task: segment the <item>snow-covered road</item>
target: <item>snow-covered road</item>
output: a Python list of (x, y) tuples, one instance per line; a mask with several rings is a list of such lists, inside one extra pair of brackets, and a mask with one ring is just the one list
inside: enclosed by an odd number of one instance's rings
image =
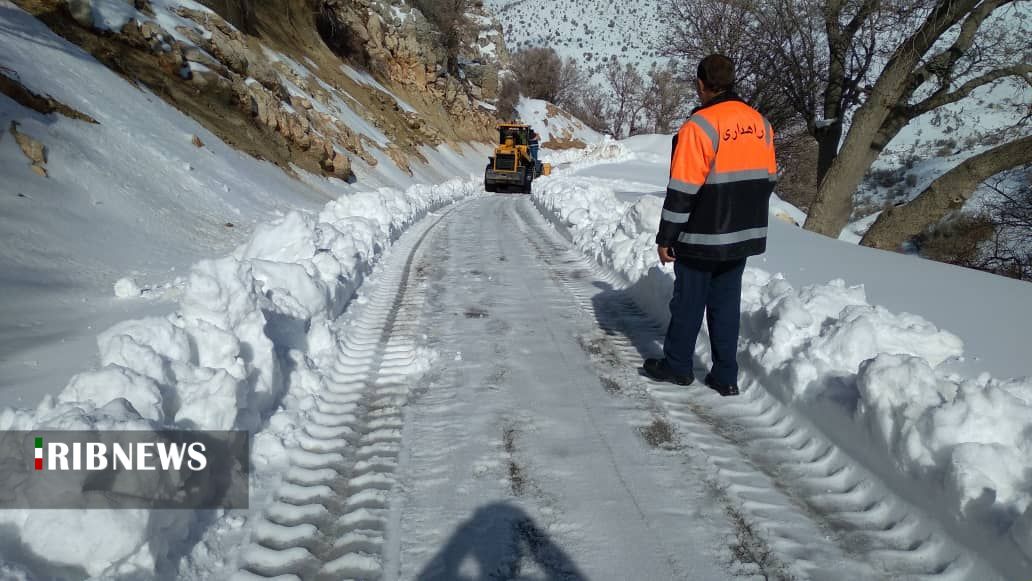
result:
[[(340, 356), (322, 371), (329, 379), (300, 435), (289, 469), (251, 533), (252, 544), (242, 552), (240, 579), (284, 575), (308, 579), (716, 579), (738, 577), (837, 579), (917, 578), (990, 579), (1002, 577), (979, 556), (953, 540), (941, 524), (897, 496), (808, 423), (754, 384), (739, 401), (724, 400), (697, 386), (674, 389), (644, 380), (635, 369), (642, 355), (658, 352), (661, 328), (639, 309), (617, 280), (587, 260), (547, 224), (528, 197), (493, 196), (467, 200), (424, 219), (399, 241), (341, 325)], [(419, 350), (435, 353), (427, 367)]]
[(729, 528), (711, 501), (699, 473), (665, 453), (653, 452), (633, 428), (650, 423), (646, 402), (608, 395), (582, 340), (597, 326), (539, 257), (533, 238), (538, 234), (524, 222), (529, 199), (491, 196), (464, 205), (439, 227), (424, 267), (428, 286), (425, 326), (434, 330), (431, 347), (441, 356), (410, 405), (404, 435), (410, 451), (398, 474), (405, 491), (397, 506), (401, 517), (392, 564), (404, 579), (502, 578), (657, 579), (728, 577), (719, 563)]

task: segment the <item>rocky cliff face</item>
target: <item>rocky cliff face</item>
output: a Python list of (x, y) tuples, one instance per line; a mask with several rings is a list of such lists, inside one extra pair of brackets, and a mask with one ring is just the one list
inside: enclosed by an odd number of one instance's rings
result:
[(425, 95), (430, 103), (440, 104), (458, 125), (459, 132), (479, 131), (485, 124), (490, 126), (493, 121), (478, 101), (494, 99), (497, 95), (499, 70), (508, 65), (508, 53), (505, 47), (501, 27), (480, 7), (475, 7), (467, 16), (471, 25), (464, 31), (459, 56), (460, 73), (458, 78), (445, 74), (443, 50), (431, 41), (436, 32), (428, 18), (401, 0), (327, 0), (323, 3), (320, 23), (324, 40), (346, 56), (366, 62), (369, 69), (380, 73), (412, 94)]
[(386, 156), (405, 171), (421, 145), (491, 139), (494, 120), (490, 101), (496, 95), (499, 70), (508, 59), (499, 26), (479, 9), (467, 16), (472, 25), (461, 42), (459, 75), (446, 74), (434, 24), (403, 0), (167, 0), (17, 0), (17, 4), (133, 82), (145, 86), (197, 120), (222, 139), (255, 156), (275, 162), (289, 172), (294, 167), (350, 180), (354, 162), (375, 165)]

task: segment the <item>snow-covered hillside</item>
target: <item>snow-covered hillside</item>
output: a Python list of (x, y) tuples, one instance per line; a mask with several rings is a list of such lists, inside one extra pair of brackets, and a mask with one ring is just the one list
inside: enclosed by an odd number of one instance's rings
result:
[[(422, 148), (429, 163), (411, 162), (408, 168), (399, 167), (387, 153), (369, 145), (375, 167), (357, 155), (350, 160), (356, 183), (318, 176), (295, 166), (299, 179), (226, 145), (220, 138), (155, 95), (128, 82), (24, 12), (5, 1), (0, 1), (0, 66), (32, 92), (49, 97), (98, 121), (94, 124), (57, 114), (39, 114), (0, 93), (0, 239), (0, 270), (0, 403), (33, 407), (45, 394), (58, 392), (73, 374), (95, 364), (97, 333), (124, 318), (168, 313), (186, 285), (188, 267), (202, 257), (224, 255), (251, 235), (256, 226), (295, 210), (314, 212), (331, 199), (353, 192), (439, 181), (478, 170), (487, 151)], [(383, 139), (383, 133), (358, 117), (339, 92), (324, 112), (345, 121), (368, 140)], [(45, 146), (47, 178), (37, 175), (7, 128), (17, 121), (17, 130)], [(270, 50), (268, 56), (303, 71), (305, 66)], [(191, 22), (181, 18), (173, 23), (180, 28)], [(284, 82), (301, 92), (284, 74)]]
[(529, 124), (539, 134), (542, 147), (552, 149), (579, 148), (601, 141), (602, 135), (588, 127), (584, 123), (552, 104), (544, 101), (535, 99), (521, 98), (516, 107), (517, 113), (521, 122)]
[(572, 57), (583, 67), (590, 70), (599, 69), (612, 57), (636, 64), (644, 73), (655, 60), (661, 60), (655, 49), (663, 34), (658, 0), (632, 0), (628, 2), (591, 2), (535, 0), (518, 1), (510, 0), (486, 0), (485, 5), (495, 13), (502, 26), (505, 39), (510, 51), (536, 46), (551, 46), (563, 57)]

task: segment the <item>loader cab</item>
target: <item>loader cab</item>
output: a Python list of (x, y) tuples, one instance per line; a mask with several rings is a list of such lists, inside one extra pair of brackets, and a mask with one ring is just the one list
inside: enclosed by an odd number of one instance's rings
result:
[(512, 141), (508, 144), (510, 147), (515, 145), (528, 146), (530, 139), (530, 127), (526, 125), (508, 124), (498, 126), (499, 134), (498, 145), (507, 145), (508, 140)]
[(531, 193), (531, 183), (537, 176), (550, 174), (550, 165), (538, 162), (532, 150), (531, 139), (532, 131), (529, 125), (517, 123), (505, 123), (497, 125), (498, 142), (485, 170), (485, 190), (491, 192), (514, 191), (525, 193)]

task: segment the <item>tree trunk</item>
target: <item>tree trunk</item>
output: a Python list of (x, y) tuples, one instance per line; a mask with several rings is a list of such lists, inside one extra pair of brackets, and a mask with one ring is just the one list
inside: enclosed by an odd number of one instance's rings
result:
[(842, 148), (834, 158), (828, 171), (819, 182), (817, 195), (804, 224), (804, 228), (831, 237), (836, 238), (848, 222), (853, 208), (853, 195), (870, 165), (880, 152), (871, 148), (873, 139), (876, 135), (888, 109), (873, 97), (857, 112)]
[(806, 229), (836, 238), (848, 222), (853, 208), (853, 195), (873, 161), (885, 144), (875, 143), (883, 124), (906, 91), (913, 71), (921, 57), (941, 34), (978, 4), (978, 0), (940, 1), (919, 29), (897, 49), (876, 81), (866, 102), (857, 110), (842, 147), (827, 173), (819, 183), (818, 194), (804, 225)]
[(852, 34), (848, 34), (839, 22), (843, 7), (842, 0), (833, 0), (826, 3), (825, 26), (829, 54), (828, 77), (823, 96), (823, 124), (813, 127), (813, 135), (818, 144), (817, 181), (818, 187), (837, 156), (842, 136), (843, 123), (841, 118), (846, 72), (846, 55), (853, 40)]
[(926, 227), (939, 221), (948, 213), (961, 208), (979, 185), (994, 175), (1006, 170), (1032, 163), (1032, 135), (993, 148), (968, 159), (935, 180), (917, 197), (907, 204), (885, 210), (877, 219), (861, 240), (863, 245), (886, 250), (898, 250), (904, 241), (921, 233)]
[(818, 144), (817, 177), (817, 184), (820, 184), (829, 170), (838, 154), (838, 149), (841, 139), (843, 127), (843, 122), (839, 119), (826, 126), (814, 129), (814, 136)]

